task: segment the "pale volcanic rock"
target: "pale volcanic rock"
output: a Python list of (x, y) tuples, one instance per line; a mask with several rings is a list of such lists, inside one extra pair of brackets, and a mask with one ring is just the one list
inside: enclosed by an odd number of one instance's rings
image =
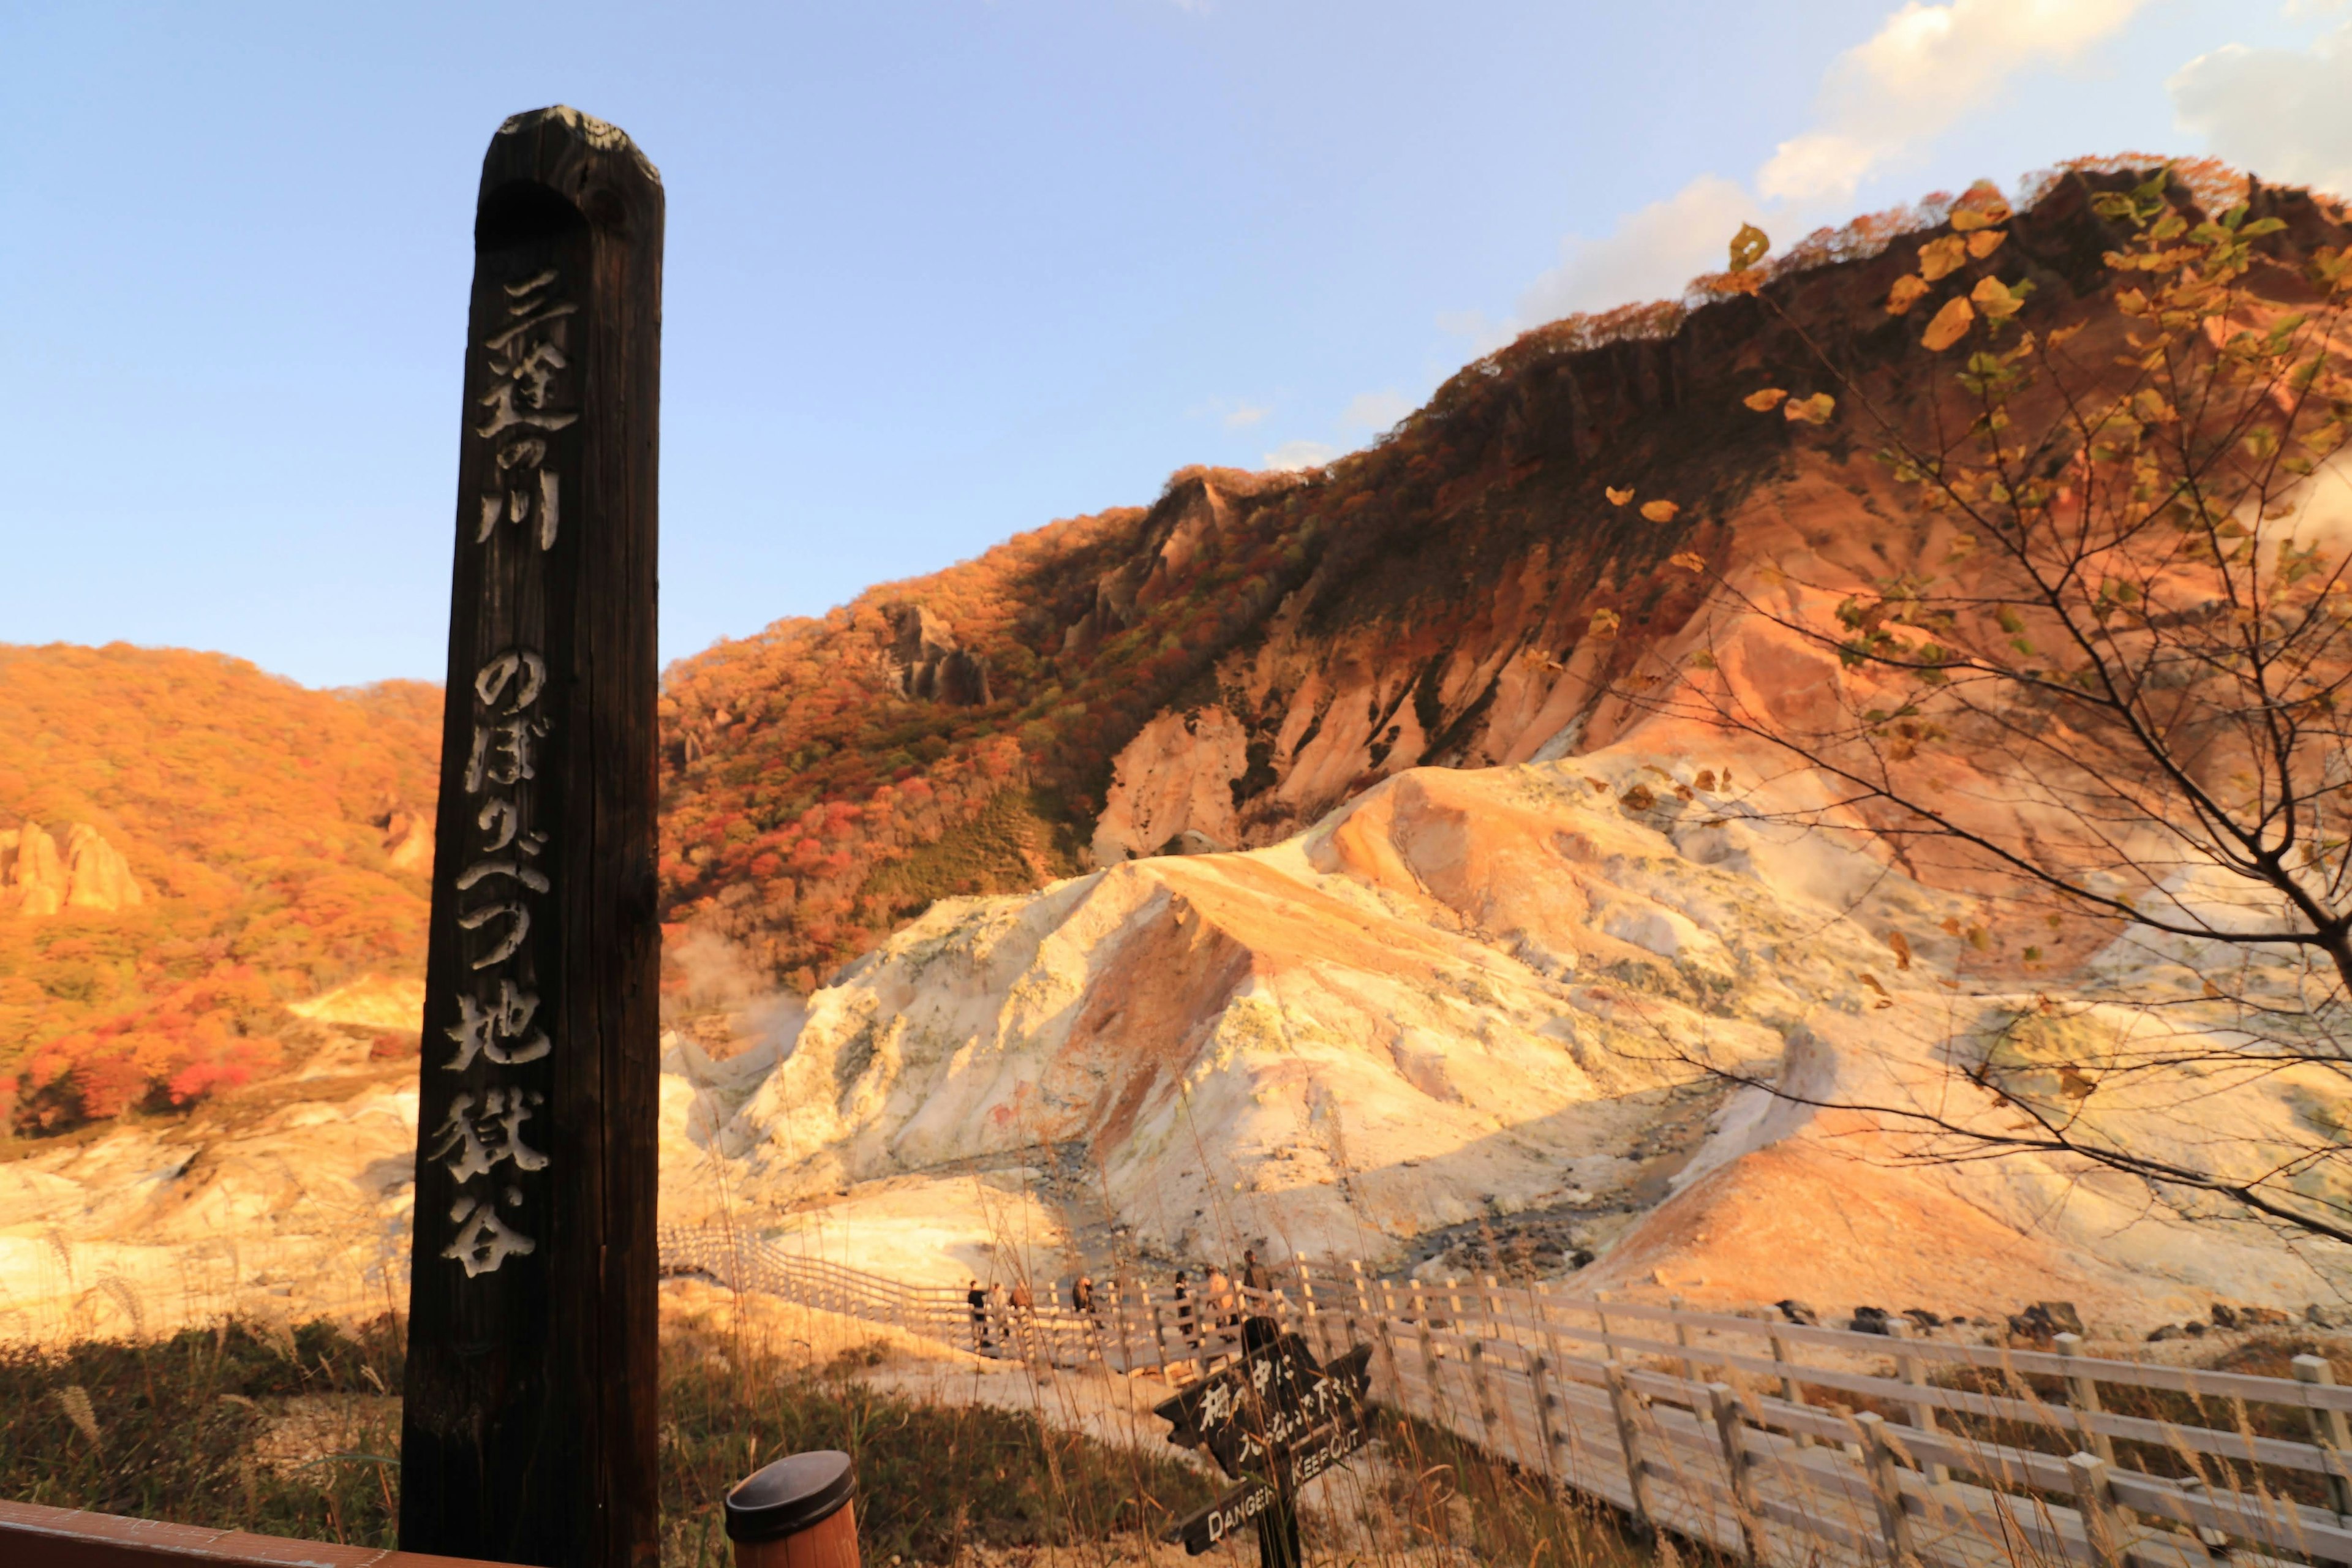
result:
[[(1556, 763), (1402, 773), (1295, 839), (1265, 850), (1135, 860), (1022, 897), (945, 900), (813, 996), (807, 1013), (729, 1056), (673, 1037), (660, 1083), (661, 1215), (914, 1280), (1054, 1279), (1101, 1264), (1108, 1235), (1129, 1261), (1315, 1255), (1391, 1267), (1426, 1252), (1426, 1237), (1565, 1222), (1601, 1255), (1572, 1282), (1738, 1306), (1790, 1296), (1993, 1316), (2060, 1293), (2110, 1327), (2173, 1320), (2221, 1299), (2289, 1306), (2336, 1296), (2341, 1259), (2224, 1222), (2169, 1219), (2126, 1183), (2040, 1159), (1937, 1163), (1897, 1124), (1805, 1101), (1950, 1108), (1958, 1093), (1942, 1053), (2025, 996), (1958, 999), (1941, 986), (1959, 944), (1937, 927), (1962, 900), (1924, 889), (1862, 850), (1863, 836), (1800, 835), (1773, 814), (1825, 803), (1801, 777), (1754, 796), (1699, 788), (1688, 762), (1620, 749)], [(264, 1084), (186, 1124), (139, 1123), (0, 1166), (0, 1334), (130, 1331), (128, 1293), (152, 1327), (220, 1309), (372, 1310), (403, 1289), (415, 1129), (415, 1068), (374, 1068), (352, 1079)], [(2207, 1126), (2170, 1085), (2103, 1091), (2091, 1108), (2153, 1156), (2273, 1158), (2299, 1116), (2336, 1090), (2288, 1072)], [(305, 1005), (312, 1022), (374, 1028), (415, 1016), (414, 986), (364, 979)], [(1778, 1084), (1790, 1098), (1722, 1086), (1710, 1068)], [(1912, 968), (1895, 968), (1887, 931), (1911, 932)]]
[(426, 816), (398, 807), (389, 814), (384, 833), (387, 866), (394, 870), (430, 876), (433, 867), (436, 844), (433, 825)]
[(55, 837), (37, 824), (27, 820), (17, 828), (0, 832), (0, 906), (13, 906), (16, 914), (30, 917), (53, 915), (66, 909), (110, 912), (140, 906), (145, 898), (124, 856), (96, 829), (82, 822), (68, 825), (62, 853)]
[[(1692, 766), (1620, 749), (1556, 763), (1470, 772), (1415, 769), (1379, 785), (1308, 833), (1265, 851), (1130, 861), (1024, 898), (946, 900), (817, 993), (791, 1053), (755, 1087), (735, 1081), (724, 1125), (693, 1138), (726, 1168), (733, 1218), (758, 1232), (819, 1201), (842, 1206), (951, 1171), (1025, 1167), (1053, 1149), (1087, 1175), (1065, 1213), (1124, 1225), (1128, 1245), (1164, 1258), (1300, 1253), (1392, 1264), (1429, 1231), (1567, 1215), (1603, 1252), (1578, 1282), (1741, 1304), (1800, 1294), (1993, 1315), (2062, 1289), (2112, 1324), (2179, 1316), (2217, 1298), (2293, 1305), (2334, 1295), (2344, 1261), (2221, 1219), (2189, 1224), (2153, 1211), (2131, 1184), (2041, 1158), (1937, 1163), (1902, 1123), (1800, 1100), (1927, 1109), (1955, 1104), (1944, 1052), (2021, 998), (1957, 998), (1939, 985), (1958, 946), (1936, 928), (1966, 902), (1916, 884), (1857, 846), (1776, 825), (1774, 813), (1826, 805), (1818, 784), (1797, 776), (1758, 796), (1696, 789)], [(2241, 1139), (2254, 1163), (2285, 1137), (2313, 1087), (2287, 1073), (2266, 1100), (2232, 1101), (2228, 1128), (2199, 1124), (2164, 1085), (2102, 1104), (2152, 1154)], [(1653, 1147), (1655, 1133), (1694, 1106), (1706, 1122), (1681, 1151)], [(843, 1245), (904, 1252), (881, 1226), (843, 1225)], [(1781, 1084), (1797, 1100), (1724, 1087), (1709, 1068)], [(1914, 967), (1897, 970), (1887, 931), (1913, 932)]]
[(68, 908), (111, 911), (140, 906), (144, 897), (124, 857), (94, 828), (77, 822), (68, 828), (65, 852), (68, 889), (64, 902)]
[(303, 1018), (320, 1023), (415, 1033), (419, 1027), (425, 1002), (425, 986), (422, 979), (388, 977), (371, 973), (310, 999), (289, 1004), (288, 1010)]
[(63, 906), (69, 885), (54, 838), (36, 823), (27, 821), (0, 844), (0, 887), (19, 915), (33, 916), (54, 914)]
[[(1769, 1061), (1780, 1046), (1770, 1021), (1801, 1010), (1762, 950), (1788, 921), (1739, 874), (1690, 862), (1675, 844), (1575, 778), (1536, 770), (1479, 774), (1424, 770), (1389, 783), (1312, 833), (1270, 851), (1135, 862), (1053, 886), (1032, 899), (947, 900), (818, 994), (791, 1055), (727, 1127), (721, 1146), (746, 1166), (738, 1193), (757, 1203), (1073, 1142), (1101, 1167), (1110, 1206), (1143, 1244), (1180, 1253), (1265, 1235), (1281, 1249), (1392, 1258), (1398, 1241), (1431, 1228), (1631, 1186), (1641, 1163), (1625, 1156), (1658, 1091), (1703, 1077), (1675, 1047), (1687, 1041), (1730, 1060)], [(1689, 932), (1675, 964), (1594, 923), (1593, 909)], [(1724, 1007), (1717, 994), (1732, 974), (1748, 980), (1740, 1005)], [(1608, 974), (1608, 986), (1577, 984), (1587, 967)]]
[(1090, 847), (1097, 866), (1168, 852), (1195, 852), (1184, 839), (1188, 833), (1208, 847), (1229, 849), (1240, 842), (1233, 784), (1246, 770), (1246, 736), (1239, 723), (1221, 706), (1156, 716), (1119, 754)]
[(381, 1310), (404, 1296), (416, 1117), (415, 1086), (396, 1070), (294, 1099), (273, 1109), (247, 1107), (184, 1123), (121, 1123), (97, 1139), (0, 1164), (0, 1338), (163, 1332), (231, 1310), (291, 1315)]

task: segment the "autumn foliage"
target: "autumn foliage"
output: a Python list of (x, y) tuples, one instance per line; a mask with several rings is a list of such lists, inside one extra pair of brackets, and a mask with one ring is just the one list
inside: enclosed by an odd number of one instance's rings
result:
[[(1810, 364), (1799, 328), (1875, 375), (1928, 357), (1919, 339), (1958, 281), (1976, 320), (2008, 307), (1976, 289), (1991, 226), (1953, 221), (1969, 199), (1936, 195), (1696, 281), (1683, 297), (1548, 324), (1465, 367), (1371, 447), (1302, 474), (1184, 469), (1155, 502), (1055, 521), (929, 576), (878, 586), (822, 616), (789, 619), (674, 665), (662, 684), (661, 902), (667, 928), (726, 934), (774, 979), (808, 990), (938, 898), (1023, 890), (1080, 870), (1120, 752), (1154, 716), (1244, 699), (1221, 683), (1251, 650), (1290, 636), (1308, 662), (1366, 658), (1394, 672), (1429, 743), (1418, 760), (1447, 762), (1444, 733), (1477, 721), (1436, 700), (1437, 676), (1475, 637), (1504, 636), (1504, 653), (1557, 668), (1588, 643), (1600, 681), (1635, 679), (1644, 650), (1685, 624), (1738, 545), (1726, 521), (1805, 443), (1843, 440), (1847, 412), (1820, 376), (1742, 408), (1771, 365)], [(417, 973), (426, 910), (425, 870), (389, 866), (387, 822), (432, 816), (440, 693), (415, 682), (344, 692), (308, 692), (231, 658), (120, 647), (0, 650), (0, 823), (88, 821), (125, 852), (150, 900), (122, 913), (0, 919), (0, 1104), (16, 1077), (18, 1123), (54, 1127), (134, 1104), (184, 1104), (303, 1048), (289, 1003), (361, 973)], [(2043, 268), (2100, 273), (2097, 250), (2061, 256), (2089, 177), (2155, 162), (2125, 157), (2063, 170), (2020, 196), (2017, 233), (2050, 197)], [(1947, 237), (1949, 268), (1920, 282), (1916, 317), (1888, 315), (1885, 279)], [(2174, 170), (2201, 201), (2243, 192), (2242, 175), (2200, 163)], [(1497, 634), (1495, 606), (1508, 590), (1543, 600), (1519, 624)], [(1266, 788), (1255, 730), (1242, 793)], [(1378, 775), (1334, 778), (1320, 811)], [(2022, 237), (1992, 257), (2013, 279)]]
[(438, 743), (439, 691), (414, 681), (341, 692), (310, 691), (222, 655), (114, 646), (0, 648), (0, 824), (89, 822), (125, 854), (148, 899), (136, 909), (26, 917), (0, 910), (0, 1105), (13, 1100), (19, 1126), (52, 1129), (140, 1105), (179, 1107), (275, 1068), (303, 1027), (283, 1006), (361, 973), (421, 973), (427, 886), (424, 869), (395, 870), (388, 864), (384, 826), (396, 809), (430, 820)]
[[(1768, 341), (1759, 289), (1805, 290), (1805, 310), (1842, 334), (1885, 317), (1840, 281), (1906, 238), (1943, 229), (1962, 201), (1942, 195), (1809, 237), (1782, 256), (1696, 281), (1683, 298), (1551, 322), (1466, 367), (1372, 447), (1303, 475), (1180, 472), (1157, 505), (1056, 521), (929, 577), (880, 586), (821, 618), (791, 619), (677, 664), (665, 680), (664, 918), (727, 932), (773, 973), (805, 990), (938, 896), (1013, 890), (1078, 870), (1118, 752), (1157, 712), (1219, 700), (1220, 660), (1257, 645), (1279, 618), (1396, 661), (1437, 661), (1500, 583), (1534, 555), (1580, 561), (1579, 626), (1622, 641), (1612, 668), (1630, 668), (1648, 637), (1680, 623), (1702, 595), (1669, 557), (1715, 558), (1727, 544), (1717, 523), (1740, 489), (1768, 475), (1785, 447), (1693, 397), (1743, 356), (1795, 349)], [(915, 611), (928, 612), (988, 675), (982, 700), (952, 702), (908, 691), (895, 652)], [(1827, 426), (1835, 398), (1810, 389), (1775, 406), (1788, 426)], [(2034, 201), (2134, 158), (2070, 165), (2032, 185)], [(1644, 478), (1640, 503), (1612, 508), (1603, 488), (1647, 470), (1675, 484), (1671, 500)], [(2203, 163), (2177, 170), (2198, 191), (2243, 189), (2242, 175)]]

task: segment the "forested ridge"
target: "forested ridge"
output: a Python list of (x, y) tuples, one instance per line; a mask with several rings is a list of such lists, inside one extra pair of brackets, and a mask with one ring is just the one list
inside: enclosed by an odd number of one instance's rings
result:
[[(1700, 279), (1685, 300), (1555, 322), (1468, 366), (1370, 448), (1304, 474), (1182, 469), (1154, 503), (1054, 521), (937, 574), (877, 587), (822, 616), (790, 618), (673, 665), (663, 679), (660, 870), (665, 921), (726, 934), (774, 982), (807, 991), (940, 896), (1022, 890), (1087, 868), (1121, 752), (1149, 726), (1215, 710), (1235, 734), (1233, 766), (1209, 781), (1237, 843), (1272, 842), (1399, 767), (1514, 761), (1551, 733), (1605, 734), (1604, 696), (1702, 603), (1703, 577), (1675, 562), (1725, 563), (1739, 547), (1727, 520), (1763, 487), (1811, 484), (1851, 527), (1875, 503), (1842, 475), (1858, 447), (1844, 419), (1758, 418), (1740, 399), (1770, 384), (1808, 407), (1819, 347), (1895, 406), (1932, 378), (1916, 326), (1883, 308), (1890, 287), (1952, 212), (1939, 196), (1803, 241), (1747, 279)], [(0, 648), (0, 823), (90, 824), (123, 852), (150, 899), (136, 910), (25, 917), (0, 907), (0, 1094), (21, 1129), (56, 1128), (141, 1103), (165, 1110), (279, 1063), (297, 1028), (285, 1005), (360, 973), (419, 976), (430, 864), (392, 865), (402, 822), (432, 820), (440, 693), (423, 682), (311, 692), (224, 656), (116, 647)], [(2025, 322), (2108, 309), (2102, 251), (2115, 241), (2088, 196), (2154, 161), (2126, 156), (2053, 175), (2021, 203), (1998, 264), (2030, 285)], [(2192, 186), (2235, 199), (2243, 179), (2207, 164), (2182, 170)], [(2309, 246), (2309, 202), (2274, 243)], [(1572, 715), (1538, 699), (1572, 687), (1590, 694)]]
[(147, 1103), (167, 1108), (278, 1067), (296, 1022), (284, 1005), (362, 973), (421, 973), (430, 865), (395, 870), (386, 838), (398, 819), (431, 820), (441, 693), (426, 682), (395, 681), (349, 691), (311, 691), (225, 655), (117, 646), (0, 647), (0, 823), (89, 824), (126, 855), (146, 897), (136, 909), (31, 916), (0, 905), (0, 1099), (27, 1128), (54, 1127)]
[[(1724, 521), (1756, 488), (1843, 464), (1854, 437), (1842, 423), (1755, 417), (1739, 399), (1777, 376), (1808, 406), (1816, 342), (1901, 400), (1921, 395), (1933, 363), (1915, 327), (1882, 307), (1890, 283), (1948, 221), (1958, 198), (1939, 195), (1810, 237), (1744, 278), (1700, 278), (1684, 300), (1559, 321), (1466, 367), (1370, 448), (1304, 474), (1181, 470), (1156, 504), (1056, 521), (931, 576), (878, 586), (823, 617), (789, 619), (677, 664), (666, 676), (662, 876), (669, 916), (725, 931), (776, 976), (804, 991), (938, 896), (1014, 890), (1080, 870), (1120, 752), (1156, 716), (1220, 706), (1246, 733), (1244, 763), (1230, 780), (1241, 842), (1272, 842), (1402, 765), (1474, 765), (1527, 752), (1497, 729), (1497, 703), (1527, 672), (1580, 665), (1596, 694), (1690, 615), (1704, 594), (1677, 554), (1717, 563), (1735, 544)], [(2118, 239), (2090, 210), (2091, 191), (2161, 160), (2128, 154), (2072, 164), (2029, 191), (1999, 264), (2032, 280), (2027, 319), (2108, 308), (2101, 253)], [(2237, 200), (2244, 177), (2208, 162), (2177, 167), (2203, 200)], [(1365, 735), (1347, 757), (1300, 759), (1343, 721)], [(1622, 501), (1670, 490), (1681, 503)]]

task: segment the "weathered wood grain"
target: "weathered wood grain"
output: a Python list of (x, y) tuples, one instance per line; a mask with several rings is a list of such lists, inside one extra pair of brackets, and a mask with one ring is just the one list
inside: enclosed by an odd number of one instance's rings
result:
[(428, 950), (400, 1530), (406, 1549), (570, 1568), (656, 1568), (657, 931), (655, 878), (656, 489), (663, 192), (654, 168), (616, 128), (560, 107), (513, 117), (494, 136), (481, 170), (467, 343), (436, 858)]

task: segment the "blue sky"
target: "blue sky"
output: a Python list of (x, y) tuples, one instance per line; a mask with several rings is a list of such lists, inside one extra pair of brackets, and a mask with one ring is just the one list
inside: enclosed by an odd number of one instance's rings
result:
[(958, 559), (1053, 518), (1150, 500), (1180, 465), (1312, 460), (1364, 443), (1475, 354), (1552, 315), (1676, 292), (1747, 216), (1781, 237), (1986, 175), (2007, 183), (2064, 156), (2131, 148), (2221, 153), (2275, 177), (2352, 189), (2352, 14), (2315, 0), (1975, 0), (1626, 5), (1128, 0), (771, 5), (120, 5), (12, 0), (0, 16), (0, 641), (136, 642), (226, 649), (310, 685), (442, 672), (472, 194), (483, 146), (506, 113), (562, 100), (625, 126), (663, 169), (668, 195), (663, 477), (663, 650), (666, 659)]

